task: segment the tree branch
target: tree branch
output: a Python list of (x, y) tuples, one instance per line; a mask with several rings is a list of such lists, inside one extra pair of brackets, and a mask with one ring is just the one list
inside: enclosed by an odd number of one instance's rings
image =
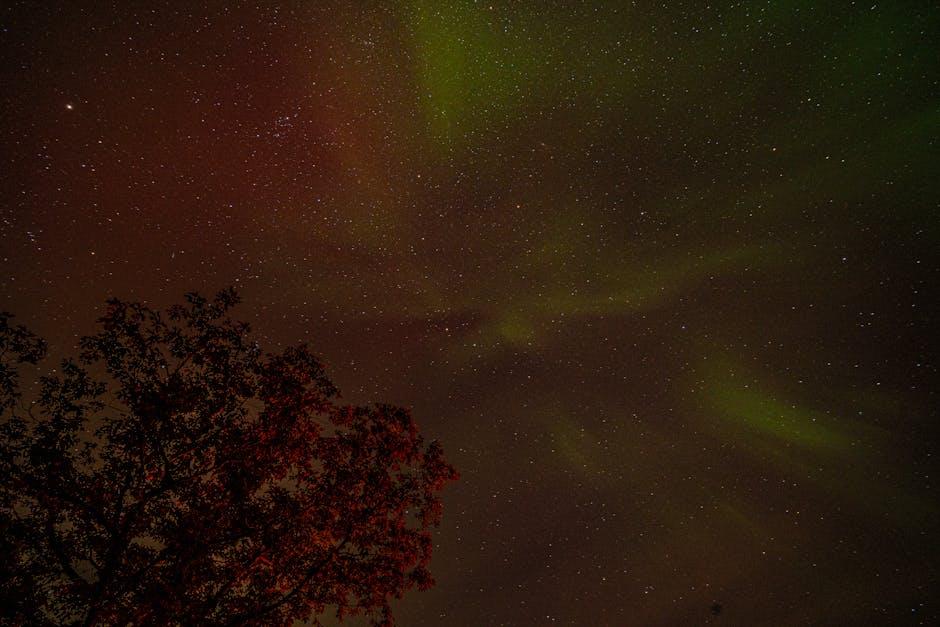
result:
[(329, 563), (350, 540), (350, 533), (338, 544), (321, 560), (308, 569), (301, 580), (296, 584), (294, 588), (277, 599), (254, 610), (237, 615), (225, 624), (230, 627), (243, 624), (255, 618), (260, 618), (281, 607), (295, 597), (323, 567)]
[(90, 582), (81, 577), (74, 569), (60, 542), (55, 530), (55, 521), (53, 513), (50, 510), (47, 514), (45, 527), (47, 540), (51, 549), (63, 571), (73, 582), (87, 586)]

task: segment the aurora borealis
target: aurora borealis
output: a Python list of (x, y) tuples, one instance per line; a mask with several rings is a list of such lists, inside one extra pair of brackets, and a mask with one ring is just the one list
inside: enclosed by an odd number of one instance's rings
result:
[(193, 288), (208, 293), (235, 284), (244, 300), (239, 313), (272, 348), (308, 340), (349, 402), (385, 401), (412, 407), (423, 434), (440, 439), (462, 479), (448, 489), (432, 567), (438, 584), (428, 592), (410, 594), (396, 606), (401, 625), (933, 625), (938, 618), (937, 404), (934, 318), (938, 264), (940, 13), (935, 3), (692, 2), (412, 2), (5, 3), (1, 9), (0, 308), (50, 340), (53, 355), (70, 353), (112, 295), (163, 307)]

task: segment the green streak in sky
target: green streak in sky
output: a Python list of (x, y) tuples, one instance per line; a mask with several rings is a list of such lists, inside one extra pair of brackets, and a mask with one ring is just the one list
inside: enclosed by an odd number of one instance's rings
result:
[(721, 250), (697, 256), (685, 255), (663, 260), (651, 267), (636, 268), (627, 263), (613, 272), (605, 291), (586, 300), (582, 305), (584, 313), (623, 313), (656, 308), (709, 277), (735, 271), (747, 265), (756, 266), (774, 263), (779, 257), (778, 246), (770, 244), (756, 244)]
[(848, 450), (856, 440), (843, 428), (837, 427), (830, 418), (821, 413), (781, 401), (774, 396), (758, 390), (729, 385), (713, 388), (711, 397), (712, 405), (722, 416), (739, 426), (765, 436), (782, 444), (800, 446), (816, 450), (825, 449)]
[[(459, 147), (461, 143), (476, 141), (489, 129), (512, 120), (522, 110), (543, 110), (557, 102), (587, 94), (596, 97), (613, 83), (623, 83), (637, 62), (619, 58), (628, 37), (622, 28), (627, 13), (618, 6), (581, 12), (538, 4), (531, 6), (515, 4), (499, 7), (463, 0), (413, 0), (404, 11), (412, 33), (419, 95), (432, 140), (444, 148)], [(598, 19), (595, 10), (603, 10), (609, 19)]]
[(564, 468), (588, 475), (595, 475), (603, 470), (608, 465), (601, 455), (603, 452), (601, 444), (596, 437), (569, 416), (556, 414), (548, 418), (548, 431), (555, 451), (565, 463)]
[[(464, 306), (470, 308), (482, 303), (483, 322), (475, 345), (470, 349), (456, 347), (468, 357), (503, 346), (525, 348), (540, 345), (562, 322), (577, 323), (578, 318), (628, 315), (651, 311), (664, 306), (715, 277), (736, 273), (745, 268), (759, 270), (774, 267), (786, 259), (779, 243), (754, 243), (696, 255), (678, 254), (669, 257), (647, 247), (634, 250), (625, 248), (622, 256), (609, 255), (596, 259), (587, 268), (564, 264), (566, 259), (582, 259), (591, 257), (588, 245), (572, 236), (562, 237), (557, 229), (549, 229), (543, 241), (530, 255), (521, 254), (511, 265), (516, 269), (494, 285), (486, 284), (483, 293), (469, 295)], [(580, 224), (577, 218), (560, 218), (565, 230), (572, 224)]]
[(514, 106), (525, 93), (530, 93), (540, 56), (533, 39), (517, 36), (498, 21), (486, 6), (455, 0), (436, 2), (416, 0), (409, 11), (415, 38), (419, 91), (432, 139), (449, 146), (460, 134), (472, 131), (476, 119), (484, 121)]
[(711, 415), (720, 420), (717, 424), (724, 430), (729, 430), (738, 438), (750, 435), (750, 440), (766, 449), (813, 456), (854, 455), (871, 442), (884, 435), (881, 430), (859, 421), (843, 420), (824, 411), (809, 407), (779, 392), (771, 385), (758, 379), (750, 369), (735, 362), (722, 355), (715, 355), (701, 365), (704, 375), (701, 387), (705, 394), (705, 407)]
[(536, 338), (536, 331), (530, 320), (525, 316), (516, 312), (507, 312), (495, 322), (497, 335), (507, 342), (513, 345), (522, 345), (530, 343)]
[(898, 527), (910, 533), (921, 533), (936, 520), (938, 509), (935, 504), (906, 489), (900, 489), (890, 472), (892, 449), (896, 447), (891, 432), (872, 423), (868, 412), (847, 418), (848, 408), (861, 399), (872, 414), (894, 414), (897, 408), (886, 399), (856, 390), (849, 394), (833, 393), (845, 415), (837, 417), (825, 411), (811, 407), (775, 390), (775, 386), (764, 377), (758, 378), (753, 370), (735, 363), (723, 355), (716, 355), (703, 362), (694, 385), (704, 392), (704, 403), (696, 410), (718, 437), (758, 460), (769, 461), (794, 480), (809, 480), (823, 493), (839, 498), (856, 509), (891, 518)]

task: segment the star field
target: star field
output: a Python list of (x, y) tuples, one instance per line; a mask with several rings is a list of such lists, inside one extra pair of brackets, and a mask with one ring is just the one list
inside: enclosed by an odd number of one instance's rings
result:
[(397, 603), (401, 625), (928, 625), (937, 620), (938, 508), (934, 484), (938, 415), (934, 293), (938, 278), (938, 9), (933, 3), (693, 2), (493, 2), (412, 0), (399, 2), (6, 3), (0, 10), (0, 173), (0, 308), (49, 339), (54, 356), (70, 353), (112, 295), (166, 307), (191, 289), (209, 293), (234, 284), (245, 300), (239, 311), (268, 348), (309, 341), (348, 401), (410, 405), (423, 432), (440, 440), (462, 478), (445, 492), (445, 514), (431, 567), (438, 584)]

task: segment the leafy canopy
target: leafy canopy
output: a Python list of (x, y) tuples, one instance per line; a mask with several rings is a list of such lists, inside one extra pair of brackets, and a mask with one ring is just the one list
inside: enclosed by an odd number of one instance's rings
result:
[(27, 403), (20, 397), (17, 366), (40, 361), (46, 345), (25, 328), (12, 326), (8, 314), (0, 315), (0, 473), (4, 478), (0, 492), (2, 604), (7, 620), (32, 624), (287, 625), (298, 619), (314, 622), (330, 607), (340, 616), (363, 613), (376, 624), (392, 625), (389, 601), (415, 586), (424, 589), (433, 583), (427, 568), (432, 548), (429, 528), (440, 521), (440, 488), (457, 477), (437, 442), (424, 443), (407, 409), (384, 405), (361, 407), (342, 405), (320, 362), (303, 345), (265, 354), (250, 338), (248, 326), (227, 317), (239, 297), (230, 289), (210, 299), (188, 293), (185, 303), (162, 313), (140, 304), (111, 299), (96, 334), (82, 339), (80, 359), (64, 361), (56, 373), (40, 378), (36, 398)]

